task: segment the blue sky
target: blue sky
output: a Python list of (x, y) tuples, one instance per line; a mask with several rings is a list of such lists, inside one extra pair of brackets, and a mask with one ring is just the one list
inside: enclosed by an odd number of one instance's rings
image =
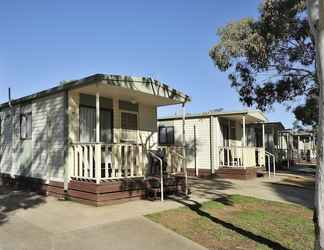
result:
[[(230, 88), (226, 73), (219, 72), (214, 66), (207, 52), (217, 40), (216, 30), (227, 23), (248, 16), (256, 17), (259, 0), (234, 0), (220, 1), (210, 0), (198, 1), (194, 0), (134, 1), (110, 1), (102, 0), (82, 1), (78, 0), (60, 1), (48, 1), (40, 0), (22, 1), (13, 0), (0, 2), (0, 102), (7, 101), (7, 87), (11, 87), (15, 98), (48, 88), (63, 80), (77, 79), (96, 73), (124, 74), (138, 76), (152, 76), (190, 95), (193, 101), (188, 105), (187, 112), (202, 112), (217, 108), (228, 110), (237, 110), (243, 107), (238, 98), (238, 94)], [(274, 111), (266, 113), (270, 120), (281, 121), (289, 127), (295, 118), (290, 112), (286, 112), (284, 107), (277, 105)], [(178, 107), (159, 109), (159, 115), (172, 114), (181, 108)]]

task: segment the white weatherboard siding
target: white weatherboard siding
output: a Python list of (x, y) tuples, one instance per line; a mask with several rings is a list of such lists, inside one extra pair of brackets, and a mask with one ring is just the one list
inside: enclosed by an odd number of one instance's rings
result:
[(32, 105), (32, 117), (33, 125), (32, 123), (33, 131), (32, 136), (33, 158), (33, 164), (31, 173), (33, 177), (44, 178), (48, 178), (52, 180), (63, 180), (64, 164), (65, 139), (64, 134), (65, 127), (64, 123), (65, 119), (64, 108), (64, 93), (60, 93), (49, 97), (36, 100)]
[(0, 117), (2, 121), (2, 134), (0, 137), (0, 173), (5, 173), (10, 174), (12, 163), (12, 140), (13, 142), (12, 131), (11, 112), (8, 108), (1, 111), (0, 112)]
[[(1, 117), (5, 116), (4, 125), (4, 132), (1, 137), (0, 152), (0, 172), (8, 174), (39, 178), (46, 180), (48, 179), (55, 180), (63, 180), (64, 152), (65, 148), (64, 129), (64, 94), (60, 93), (32, 101), (33, 103), (17, 105), (12, 108), (12, 115), (8, 108), (0, 111)], [(20, 136), (20, 114), (32, 112), (32, 139), (28, 139), (22, 140)]]
[(156, 107), (147, 105), (139, 104), (139, 143), (146, 145), (146, 148), (152, 148), (156, 146), (157, 144), (157, 113)]
[(219, 151), (219, 147), (223, 146), (224, 141), (223, 138), (222, 132), (219, 119), (218, 117), (214, 117), (212, 118), (213, 120), (212, 124), (213, 128), (213, 135), (212, 142), (215, 146), (213, 148), (213, 152), (214, 152), (213, 156), (214, 158), (213, 163), (213, 167), (215, 170), (219, 169), (220, 161)]
[[(188, 149), (187, 152), (187, 167), (194, 169), (196, 164), (199, 169), (206, 169), (211, 170), (210, 139), (210, 118), (195, 118), (193, 119), (186, 119), (185, 125), (186, 139)], [(170, 126), (174, 126), (175, 140), (176, 145), (181, 146), (182, 144), (182, 120), (180, 119), (170, 121), (159, 121), (159, 125)], [(196, 158), (195, 160), (194, 149), (196, 143)], [(196, 130), (196, 137), (195, 135)]]

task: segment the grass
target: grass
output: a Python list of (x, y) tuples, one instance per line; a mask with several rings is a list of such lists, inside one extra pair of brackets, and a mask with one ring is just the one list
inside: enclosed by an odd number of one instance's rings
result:
[(233, 195), (215, 201), (211, 201), (200, 204), (195, 202), (180, 208), (153, 214), (147, 215), (148, 218), (210, 249), (300, 249), (304, 250), (309, 249), (313, 249), (314, 233), (314, 227), (312, 221), (312, 210), (299, 206), (253, 198), (239, 195)]

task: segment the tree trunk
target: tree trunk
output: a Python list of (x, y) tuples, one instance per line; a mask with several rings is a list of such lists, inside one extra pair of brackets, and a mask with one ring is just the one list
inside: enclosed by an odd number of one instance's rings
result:
[(317, 75), (319, 83), (320, 88), (319, 107), (319, 117), (318, 140), (319, 141), (318, 146), (317, 168), (315, 182), (315, 196), (314, 213), (315, 237), (315, 249), (320, 250), (324, 249), (324, 180), (324, 161), (323, 157), (324, 127), (324, 98), (324, 86), (323, 82), (324, 78), (324, 23), (324, 0), (308, 0), (308, 6), (309, 20), (312, 32), (315, 39), (316, 53), (316, 65)]

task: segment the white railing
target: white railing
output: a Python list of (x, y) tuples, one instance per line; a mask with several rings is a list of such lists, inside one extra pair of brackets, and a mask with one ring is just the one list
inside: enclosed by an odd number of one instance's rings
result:
[(275, 155), (267, 151), (265, 151), (265, 155), (267, 159), (267, 165), (269, 178), (271, 175), (271, 160), (272, 158), (272, 163), (273, 173), (274, 177), (276, 173), (276, 159)]
[(102, 180), (136, 177), (142, 177), (144, 172), (144, 162), (143, 149), (142, 145), (134, 144), (113, 144), (91, 143), (73, 143), (70, 148), (70, 170), (71, 168), (70, 176), (73, 178), (85, 180), (95, 180), (97, 184)]
[(158, 149), (163, 150), (165, 153), (165, 157), (167, 164), (167, 172), (173, 174), (179, 173), (183, 172), (183, 164), (184, 158), (182, 154), (182, 147), (172, 146), (158, 146)]
[(265, 153), (264, 148), (256, 147), (242, 147), (238, 146), (234, 147), (230, 146), (232, 147), (218, 147), (218, 151), (219, 161), (220, 166), (231, 167), (255, 167), (264, 166), (265, 162), (264, 153)]

